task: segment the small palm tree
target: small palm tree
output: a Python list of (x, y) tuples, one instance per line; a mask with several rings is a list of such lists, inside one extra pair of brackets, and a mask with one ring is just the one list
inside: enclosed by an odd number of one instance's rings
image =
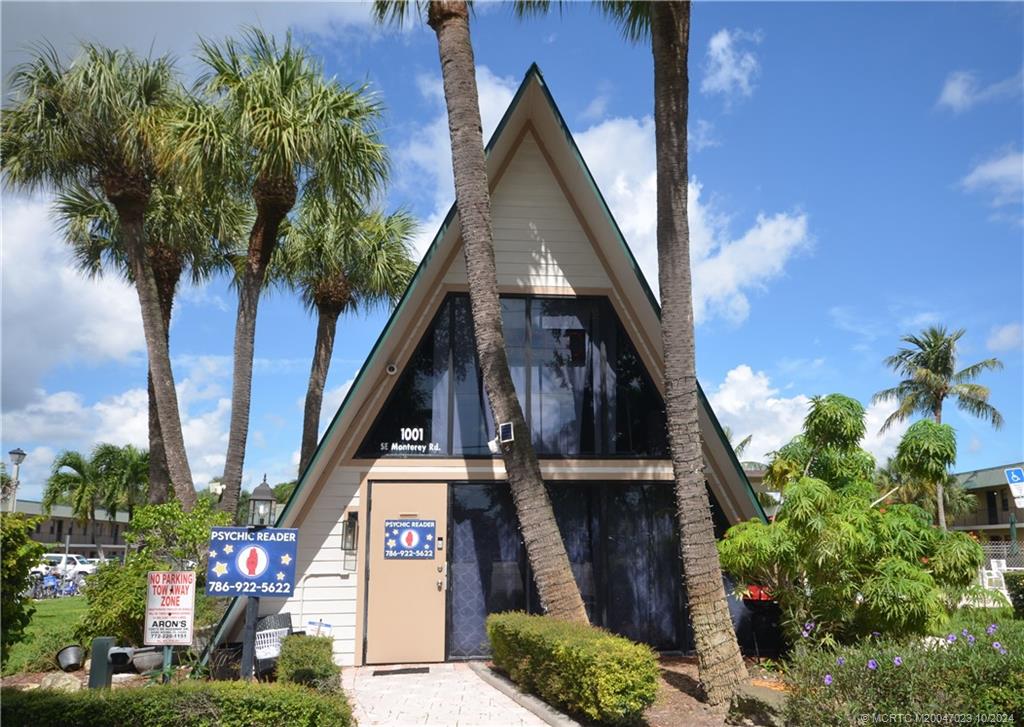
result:
[(734, 443), (734, 434), (731, 428), (727, 425), (723, 427), (723, 431), (737, 458), (741, 458), (744, 453), (749, 446), (752, 440), (753, 434), (748, 435), (742, 439), (738, 443)]
[(437, 38), (449, 125), (455, 189), (477, 355), (494, 423), (511, 422), (515, 432), (522, 433), (512, 441), (500, 443), (511, 492), (542, 607), (546, 613), (568, 620), (587, 623), (588, 617), (561, 537), (550, 500), (510, 372), (502, 324), (491, 219), (491, 209), (469, 19), (469, 4), (461, 0), (433, 1), (375, 0), (374, 9), (379, 22), (391, 21), (400, 24), (411, 12), (424, 16)]
[[(148, 255), (156, 283), (164, 329), (168, 336), (175, 295), (182, 277), (188, 272), (193, 282), (199, 282), (227, 266), (232, 253), (237, 247), (251, 218), (248, 207), (243, 201), (224, 193), (200, 196), (182, 194), (180, 188), (168, 183), (161, 183), (154, 186), (145, 218)], [(79, 269), (87, 275), (98, 277), (108, 270), (134, 283), (117, 212), (111, 204), (93, 188), (77, 184), (59, 194), (54, 207), (57, 218)], [(152, 372), (148, 376), (149, 404), (149, 502), (158, 503), (166, 499), (170, 483), (162, 434), (154, 394)]]
[[(884, 421), (881, 431), (885, 431), (897, 422), (906, 420), (917, 413), (931, 417), (938, 424), (942, 424), (943, 406), (946, 399), (953, 399), (960, 410), (989, 421), (996, 430), (1003, 425), (1003, 418), (999, 411), (989, 403), (990, 388), (973, 382), (980, 374), (988, 370), (999, 370), (1004, 366), (998, 358), (989, 358), (957, 371), (957, 344), (966, 331), (961, 328), (951, 332), (942, 326), (931, 326), (918, 335), (905, 335), (901, 340), (911, 345), (884, 359), (885, 364), (903, 378), (896, 386), (879, 392), (872, 399), (876, 402), (896, 400), (899, 407)], [(939, 527), (945, 530), (946, 523), (942, 482), (934, 482)]]
[(112, 444), (99, 444), (93, 452), (90, 461), (102, 481), (101, 503), (110, 517), (115, 517), (119, 510), (125, 510), (131, 520), (136, 507), (146, 503), (148, 491), (149, 453), (130, 445), (119, 447)]
[(56, 457), (51, 468), (51, 474), (46, 483), (43, 496), (43, 511), (49, 513), (53, 505), (64, 502), (69, 503), (74, 518), (83, 523), (95, 520), (95, 513), (104, 496), (105, 481), (90, 458), (76, 451), (64, 450)]
[(196, 499), (183, 439), (179, 411), (156, 278), (147, 249), (145, 217), (155, 187), (162, 178), (157, 162), (157, 138), (166, 113), (174, 106), (181, 93), (169, 58), (143, 59), (130, 52), (84, 45), (79, 58), (66, 65), (52, 47), (37, 48), (31, 60), (15, 69), (11, 81), (15, 101), (3, 111), (0, 141), (3, 175), (10, 185), (26, 190), (47, 189), (63, 193), (83, 186), (106, 201), (116, 213), (126, 263), (138, 294), (157, 411), (173, 487), (184, 508), (190, 510)]
[(321, 64), (287, 37), (282, 45), (258, 29), (247, 29), (240, 42), (229, 39), (220, 44), (201, 39), (199, 59), (208, 69), (199, 82), (210, 102), (198, 100), (186, 105), (166, 128), (166, 152), (170, 163), (181, 168), (190, 187), (199, 191), (222, 186), (252, 197), (256, 213), (239, 273), (229, 440), (223, 479), (225, 490), (220, 507), (232, 513), (238, 503), (249, 423), (256, 318), (260, 295), (267, 283), (267, 269), (279, 240), (280, 227), (300, 196), (311, 190), (338, 199), (366, 198), (386, 176), (386, 155), (375, 127), (381, 109), (365, 88), (350, 88), (324, 77)]
[(299, 469), (300, 476), (309, 465), (317, 444), (323, 394), (333, 349), (338, 319), (344, 313), (395, 302), (406, 288), (415, 268), (409, 244), (416, 223), (412, 216), (402, 211), (388, 216), (376, 211), (368, 213), (353, 205), (338, 205), (308, 197), (286, 234), (281, 256), (282, 274), (286, 284), (299, 293), (308, 310), (317, 314), (317, 328), (314, 352), (305, 402)]

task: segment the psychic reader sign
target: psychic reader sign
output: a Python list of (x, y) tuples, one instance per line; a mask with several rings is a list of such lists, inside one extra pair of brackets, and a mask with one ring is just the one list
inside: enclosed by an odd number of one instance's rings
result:
[(435, 555), (435, 540), (436, 520), (385, 520), (384, 559), (433, 559)]
[(294, 590), (298, 537), (298, 530), (293, 528), (269, 528), (253, 529), (241, 527), (214, 527), (211, 532), (206, 579), (206, 595), (218, 596), (289, 597)]

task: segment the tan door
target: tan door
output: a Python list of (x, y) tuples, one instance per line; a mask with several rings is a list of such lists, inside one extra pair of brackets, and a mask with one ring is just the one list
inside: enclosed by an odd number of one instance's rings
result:
[(439, 662), (445, 659), (445, 639), (447, 516), (447, 483), (419, 483), (413, 484), (373, 483), (370, 507), (370, 549), (368, 557), (368, 581), (366, 663), (373, 664)]

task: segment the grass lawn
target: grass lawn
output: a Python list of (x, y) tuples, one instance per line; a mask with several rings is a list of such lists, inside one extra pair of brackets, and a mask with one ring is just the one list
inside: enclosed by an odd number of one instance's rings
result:
[(46, 636), (60, 628), (65, 628), (76, 623), (86, 611), (87, 603), (84, 596), (68, 597), (42, 600), (34, 603), (36, 609), (27, 628), (27, 638), (12, 647), (8, 661), (3, 670), (4, 675), (17, 673), (23, 669), (26, 662), (34, 656), (38, 648), (36, 642), (44, 642)]

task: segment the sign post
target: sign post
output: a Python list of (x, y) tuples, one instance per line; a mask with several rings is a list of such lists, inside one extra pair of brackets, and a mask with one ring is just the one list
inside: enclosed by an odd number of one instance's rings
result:
[(212, 529), (208, 558), (206, 585), (206, 594), (213, 596), (248, 596), (245, 625), (243, 635), (242, 680), (251, 678), (255, 663), (255, 636), (260, 597), (288, 598), (294, 591), (298, 536), (298, 530), (293, 528), (274, 528), (216, 527)]
[(150, 646), (164, 646), (163, 657), (162, 682), (169, 682), (172, 651), (174, 645), (191, 646), (193, 641), (194, 621), (194, 602), (196, 586), (196, 575), (194, 571), (151, 571), (147, 577), (147, 602), (144, 644)]

